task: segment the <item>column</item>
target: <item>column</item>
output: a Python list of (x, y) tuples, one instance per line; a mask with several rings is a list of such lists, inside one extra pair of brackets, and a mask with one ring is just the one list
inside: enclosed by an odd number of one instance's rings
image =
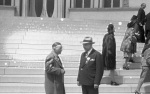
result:
[(14, 0), (11, 0), (11, 6), (14, 6)]
[(48, 17), (47, 10), (46, 6), (47, 8), (47, 0), (43, 0), (43, 7), (41, 15), (41, 17)]
[(111, 8), (113, 8), (113, 0), (111, 0)]
[(94, 8), (94, 0), (91, 0), (90, 7), (90, 8)]
[(84, 0), (82, 0), (82, 8), (84, 8)]
[(36, 17), (35, 6), (35, 0), (30, 0), (30, 7), (29, 12), (29, 16), (34, 17)]
[(74, 8), (75, 3), (74, 0), (71, 0), (71, 8)]
[(120, 0), (120, 8), (124, 7), (123, 6), (123, 0)]
[(99, 4), (100, 3), (99, 5), (101, 5), (98, 7), (103, 8), (103, 0), (100, 0)]
[(20, 0), (15, 0), (14, 5), (16, 7), (15, 16), (20, 16)]
[(54, 0), (54, 11), (52, 16), (53, 18), (57, 18), (58, 16), (58, 0)]
[(58, 0), (58, 18), (62, 18), (62, 0)]
[(23, 2), (22, 7), (22, 16), (24, 17), (28, 15), (28, 3), (27, 5), (28, 1), (29, 0), (23, 0), (22, 4)]
[(99, 7), (98, 4), (99, 6), (99, 1), (98, 0), (94, 0), (94, 8), (98, 8)]
[(64, 4), (64, 0), (61, 0), (62, 8), (61, 7), (62, 15), (61, 13), (62, 17), (63, 18), (64, 18), (65, 12)]
[(70, 0), (66, 0), (66, 10), (65, 8), (66, 12), (66, 18), (69, 18), (69, 10), (71, 6), (70, 5)]
[(25, 16), (25, 7), (26, 3), (25, 5), (26, 0), (22, 0), (22, 16)]

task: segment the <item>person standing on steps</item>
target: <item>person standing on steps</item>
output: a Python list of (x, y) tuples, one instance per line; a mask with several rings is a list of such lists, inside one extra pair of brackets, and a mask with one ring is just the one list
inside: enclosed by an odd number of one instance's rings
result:
[(144, 3), (142, 3), (140, 9), (138, 10), (137, 19), (138, 27), (139, 37), (137, 41), (143, 43), (145, 43), (145, 36), (144, 27), (146, 20), (146, 18), (144, 9), (146, 8), (146, 4)]
[(146, 16), (146, 22), (145, 27), (145, 31), (146, 35), (145, 33), (146, 38), (150, 37), (150, 11)]
[(113, 85), (119, 85), (115, 80), (115, 76), (116, 62), (116, 43), (114, 35), (115, 29), (113, 24), (109, 24), (107, 28), (108, 31), (107, 32), (109, 33), (105, 34), (105, 35), (103, 39), (102, 49), (103, 61), (104, 66), (105, 70), (110, 70), (110, 74), (111, 80), (110, 84)]
[(137, 40), (136, 36), (137, 24), (137, 20), (135, 16), (133, 16), (131, 22), (130, 21), (127, 25), (127, 27), (124, 38), (121, 44), (120, 50), (124, 53), (125, 62), (123, 66), (123, 69), (128, 70), (129, 70), (128, 63), (129, 62), (133, 61), (132, 55), (135, 53), (136, 53)]
[(99, 94), (98, 91), (99, 87), (103, 74), (104, 70), (103, 69), (103, 59), (101, 54), (92, 47), (94, 46), (92, 46), (94, 43), (92, 39), (92, 37), (85, 37), (83, 41), (82, 40), (84, 50), (86, 51), (82, 53), (80, 60), (80, 64), (78, 73), (77, 82), (78, 86), (81, 86), (82, 88), (82, 94)]
[(150, 71), (150, 38), (149, 36), (146, 40), (145, 45), (142, 52), (142, 57), (143, 55), (142, 60), (142, 70), (138, 84), (135, 91), (135, 94), (141, 94), (140, 89), (144, 82), (146, 77), (147, 77), (147, 75)]
[(55, 42), (52, 46), (52, 52), (46, 57), (45, 64), (45, 90), (46, 94), (66, 94), (65, 92), (64, 81), (64, 77), (65, 71), (62, 65), (62, 63), (58, 55), (61, 54), (62, 50), (62, 46), (61, 43), (57, 42)]

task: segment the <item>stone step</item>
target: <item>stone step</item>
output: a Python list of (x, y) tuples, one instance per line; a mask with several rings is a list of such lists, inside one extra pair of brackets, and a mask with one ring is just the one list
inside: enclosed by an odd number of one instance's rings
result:
[[(45, 77), (44, 79), (44, 75), (2, 75), (0, 78), (0, 83), (25, 83), (36, 84), (40, 84), (44, 83)], [(117, 83), (122, 84), (137, 84), (139, 80), (139, 77), (141, 76), (115, 76), (115, 79)], [(65, 76), (65, 84), (76, 84), (77, 82), (77, 76)], [(109, 76), (103, 76), (102, 81), (101, 79), (101, 84), (110, 84), (111, 80), (111, 77)]]
[(0, 43), (6, 44), (10, 44), (8, 43), (13, 44), (17, 44), (17, 43), (21, 44), (22, 42), (22, 40), (16, 39), (12, 39), (6, 38), (8, 39), (4, 39), (0, 40)]
[[(19, 92), (29, 93), (33, 92), (34, 93), (43, 93), (45, 92), (44, 85), (45, 84), (32, 84), (16, 83), (1, 83), (0, 88), (0, 92), (3, 93), (1, 92), (9, 93), (13, 92), (14, 93), (21, 93)], [(102, 93), (117, 93), (115, 92), (120, 93), (132, 93), (134, 92), (137, 85), (138, 84), (125, 84), (117, 86), (113, 86), (105, 84), (101, 84), (99, 88), (99, 92)], [(81, 93), (81, 87), (80, 87), (75, 84), (65, 84), (65, 89), (67, 93)], [(149, 88), (149, 84), (143, 84), (142, 89), (141, 87), (141, 92), (143, 92), (150, 93), (150, 90), (147, 88)]]
[[(30, 40), (29, 39), (25, 40), (21, 40), (13, 39), (14, 40), (8, 39), (7, 41), (5, 40), (0, 40), (0, 48), (31, 48), (29, 47), (33, 48), (35, 47), (35, 48), (39, 48), (43, 46), (43, 49), (48, 49), (48, 48), (50, 49), (52, 44), (57, 41), (55, 40), (56, 41), (49, 40), (51, 41), (45, 40), (32, 40), (34, 39)], [(63, 46), (67, 48), (67, 47), (71, 46), (70, 47), (74, 46), (77, 47), (84, 49), (82, 47), (81, 41), (83, 40), (77, 40), (79, 41), (75, 40), (77, 41), (65, 41), (61, 42)], [(96, 42), (93, 46), (95, 47), (96, 45), (96, 49), (99, 45), (100, 49), (102, 49), (102, 41), (100, 42)], [(120, 41), (116, 42), (117, 50), (120, 50), (120, 45), (121, 47), (122, 40), (119, 42)], [(139, 42), (137, 45), (137, 49), (140, 48), (139, 50), (141, 50), (144, 46), (144, 44), (139, 44)], [(36, 47), (34, 46), (38, 46)], [(45, 47), (47, 48), (44, 48)]]
[[(33, 61), (31, 62), (37, 61), (41, 61), (39, 62), (43, 61), (41, 62), (45, 61), (46, 57), (49, 53), (47, 54), (28, 54), (30, 53), (24, 54), (25, 53), (21, 54), (0, 54), (0, 60), (4, 61), (11, 60), (8, 62), (14, 62), (14, 63), (18, 62), (22, 62), (23, 60), (23, 62), (27, 61), (28, 62)], [(62, 55), (64, 54), (60, 55), (60, 59), (61, 58), (63, 62), (70, 62), (68, 63), (73, 62), (79, 62), (80, 58), (80, 54), (72, 55)], [(125, 60), (123, 56), (123, 54), (121, 51), (120, 54), (117, 54), (116, 61), (117, 62), (123, 62), (121, 63), (125, 62)], [(133, 60), (137, 63), (140, 63), (141, 62), (141, 58), (140, 53), (138, 53), (134, 56)]]
[[(57, 42), (57, 40), (50, 40), (52, 41), (44, 40), (28, 40), (30, 39), (26, 40), (17, 40), (13, 39), (13, 40), (8, 39), (7, 41), (5, 40), (0, 40), (0, 45), (3, 44), (1, 45), (6, 45), (6, 46), (3, 47), (6, 47), (7, 46), (8, 43), (10, 45), (11, 44), (15, 45), (13, 44), (18, 45), (20, 46), (25, 44), (28, 45), (50, 45), (49, 49), (50, 47), (51, 49), (51, 45), (55, 42)], [(62, 40), (64, 41), (58, 41), (63, 45), (78, 46), (81, 46), (82, 49), (82, 45), (81, 42), (83, 39), (79, 41), (68, 41)], [(102, 40), (98, 42), (94, 42), (96, 43), (92, 45), (95, 46), (95, 45), (98, 46), (98, 45), (102, 47)], [(122, 40), (120, 42), (116, 42), (116, 46), (119, 47), (121, 46)], [(137, 47), (141, 47), (143, 46), (139, 46)], [(6, 48), (10, 48), (12, 47), (8, 47)]]
[[(26, 67), (22, 68), (18, 67), (2, 67), (0, 68), (1, 72), (0, 72), (1, 74), (10, 75), (43, 75), (45, 72), (44, 68), (32, 68), (28, 67), (30, 68)], [(129, 70), (116, 69), (115, 71), (115, 75), (118, 76), (139, 76), (141, 72), (141, 69)], [(66, 73), (64, 74), (67, 76), (77, 76), (78, 74), (78, 68), (65, 68)], [(111, 74), (110, 73), (109, 71), (105, 70), (104, 72), (104, 76), (107, 75)]]
[[(47, 55), (52, 51), (48, 49), (15, 49), (9, 48), (11, 49), (0, 49), (0, 54), (11, 54), (18, 55), (16, 54), (21, 55)], [(83, 49), (64, 49), (61, 54), (63, 56), (71, 55), (72, 56), (76, 56), (74, 55), (79, 56), (85, 51)], [(122, 56), (123, 57), (124, 56), (122, 51), (117, 50), (116, 53), (117, 58), (118, 56), (121, 57)], [(138, 51), (136, 52), (140, 54), (141, 52), (142, 51)], [(97, 50), (101, 53), (102, 53), (102, 50)]]
[[(24, 54), (25, 53), (21, 54), (8, 54), (6, 58), (6, 56), (0, 58), (3, 60), (7, 60), (8, 58), (15, 61), (15, 62), (22, 61), (20, 60), (25, 61), (25, 60), (28, 61), (39, 61), (37, 60), (42, 61), (43, 61), (47, 58), (45, 57), (50, 53), (46, 54), (28, 54), (30, 53)], [(79, 62), (80, 56), (80, 54), (74, 54), (76, 55), (72, 54), (74, 55), (68, 55), (68, 54), (70, 54), (70, 53), (67, 54), (67, 53), (66, 52), (67, 55), (63, 55), (60, 56), (60, 59), (61, 57), (63, 61), (66, 62), (75, 62), (73, 61)], [(124, 62), (124, 59), (122, 54), (121, 53), (119, 57), (119, 53), (116, 59), (117, 62), (121, 62), (120, 61)]]
[[(0, 60), (0, 67), (15, 67), (26, 68), (24, 67), (29, 68), (44, 68), (45, 64), (45, 62), (43, 61), (21, 61), (7, 60)], [(71, 62), (63, 61), (63, 64), (64, 68), (78, 68), (79, 66), (79, 62)], [(132, 69), (140, 69), (141, 67), (141, 63), (130, 63), (129, 61), (129, 68)], [(116, 65), (117, 70), (118, 69), (122, 69), (124, 62), (120, 62), (118, 61)]]
[(12, 55), (2, 54), (0, 54), (0, 60), (12, 60), (13, 59)]
[[(41, 45), (37, 44), (12, 44), (8, 43), (10, 44), (0, 44), (0, 49), (5, 49), (3, 50), (8, 49), (26, 49), (41, 50), (52, 50), (52, 46), (51, 48), (52, 44), (39, 44)], [(62, 44), (63, 46), (63, 50), (79, 50), (83, 51), (83, 49), (82, 44), (78, 45), (73, 45), (69, 44), (71, 45), (66, 44)], [(93, 45), (94, 49), (98, 50), (102, 50), (102, 44), (97, 45), (99, 44), (95, 44)], [(142, 51), (143, 47), (144, 46), (138, 46), (137, 49), (137, 51)], [(117, 51), (120, 51), (120, 46), (122, 45), (117, 45), (116, 48)]]
[[(13, 93), (0, 93), (1, 94), (46, 94), (44, 93), (15, 93), (11, 92)], [(119, 93), (115, 92), (117, 93), (98, 93), (101, 94), (134, 94), (132, 93)], [(83, 94), (81, 93), (65, 93), (68, 94)], [(147, 93), (141, 93), (144, 94), (149, 94)]]

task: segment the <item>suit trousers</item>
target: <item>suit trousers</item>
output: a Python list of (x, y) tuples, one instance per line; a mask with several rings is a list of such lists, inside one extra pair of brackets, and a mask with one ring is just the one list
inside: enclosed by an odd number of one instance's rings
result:
[(98, 94), (98, 88), (96, 89), (95, 90), (94, 85), (82, 85), (82, 94)]
[(137, 38), (137, 42), (145, 43), (145, 32), (143, 26), (140, 26), (140, 24), (138, 30), (139, 28), (139, 33), (140, 35), (138, 40)]

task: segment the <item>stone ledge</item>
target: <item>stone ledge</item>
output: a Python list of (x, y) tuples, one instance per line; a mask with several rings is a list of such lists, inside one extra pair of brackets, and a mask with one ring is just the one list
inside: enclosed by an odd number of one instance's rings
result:
[(108, 11), (138, 11), (139, 8), (70, 8), (69, 11), (76, 12), (88, 12), (86, 11), (91, 12), (96, 12), (94, 11), (99, 12), (103, 11), (101, 12)]

